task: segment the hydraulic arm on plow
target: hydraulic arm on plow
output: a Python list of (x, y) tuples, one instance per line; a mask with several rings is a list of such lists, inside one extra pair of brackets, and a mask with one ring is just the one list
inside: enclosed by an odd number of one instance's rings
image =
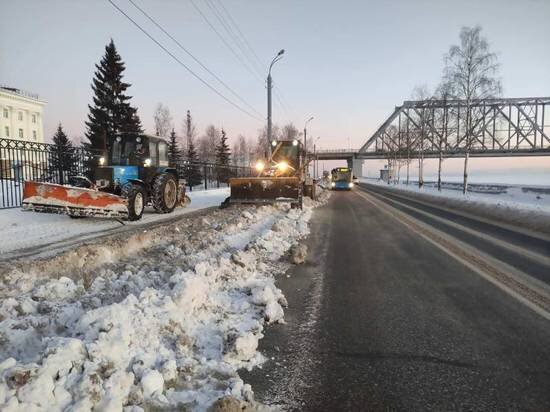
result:
[(158, 213), (171, 213), (177, 205), (184, 205), (188, 199), (185, 195), (185, 181), (178, 178), (177, 170), (168, 166), (167, 145), (164, 140), (156, 137), (143, 135), (125, 135), (117, 136), (106, 157), (100, 157), (98, 166), (93, 169), (94, 182), (85, 177), (70, 177), (70, 185), (61, 185), (45, 182), (25, 181), (23, 199), (23, 209), (39, 212), (66, 214), (72, 217), (100, 216), (120, 218), (133, 221), (141, 218), (146, 204), (151, 204)]
[(230, 196), (222, 203), (222, 207), (237, 203), (243, 204), (262, 204), (280, 202), (290, 202), (293, 207), (302, 207), (305, 181), (305, 152), (301, 143), (297, 140), (281, 140), (271, 142), (272, 147), (270, 159), (258, 160), (255, 165), (257, 176), (253, 177), (238, 177), (229, 179), (230, 189)]

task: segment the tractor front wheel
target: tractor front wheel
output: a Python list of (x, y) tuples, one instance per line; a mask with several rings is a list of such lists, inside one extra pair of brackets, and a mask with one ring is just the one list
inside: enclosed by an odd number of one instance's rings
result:
[(159, 213), (169, 213), (173, 211), (177, 204), (178, 198), (178, 183), (176, 177), (170, 173), (164, 173), (157, 176), (154, 180), (152, 190), (152, 203), (155, 210)]
[(124, 186), (121, 193), (122, 197), (128, 198), (128, 221), (136, 221), (142, 218), (145, 205), (145, 194), (143, 188), (139, 185), (133, 184), (131, 183)]

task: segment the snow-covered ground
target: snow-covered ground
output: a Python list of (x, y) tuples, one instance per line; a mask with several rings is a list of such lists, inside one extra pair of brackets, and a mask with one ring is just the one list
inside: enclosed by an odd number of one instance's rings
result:
[[(285, 298), (275, 284), (275, 278), (282, 275), (290, 265), (288, 254), (309, 231), (308, 221), (316, 204), (307, 201), (304, 210), (290, 209), (288, 205), (253, 207), (234, 207), (224, 210), (214, 210), (185, 224), (174, 222), (134, 235), (124, 241), (133, 244), (131, 254), (120, 253), (106, 241), (69, 252), (52, 260), (55, 264), (32, 262), (14, 269), (0, 277), (0, 411), (96, 411), (189, 410), (205, 410), (219, 398), (231, 396), (237, 403), (253, 404), (253, 390), (238, 376), (238, 369), (256, 367), (264, 360), (256, 347), (266, 324), (283, 321)], [(73, 269), (80, 253), (93, 254), (95, 246), (96, 259), (101, 259), (107, 247), (111, 254), (107, 265)]]
[(461, 184), (455, 183), (445, 183), (441, 191), (437, 190), (436, 184), (432, 182), (427, 183), (420, 189), (417, 184), (390, 184), (378, 179), (362, 178), (361, 182), (377, 185), (395, 190), (408, 192), (415, 195), (427, 197), (432, 201), (451, 208), (464, 210), (484, 217), (496, 219), (506, 223), (543, 232), (550, 233), (550, 186), (526, 186), (522, 185), (486, 184), (478, 183), (470, 185), (470, 191), (463, 195)]
[(469, 190), (464, 196), (462, 192), (462, 185), (458, 183), (444, 183), (441, 192), (437, 190), (436, 184), (432, 182), (427, 182), (422, 189), (419, 188), (417, 182), (407, 185), (402, 182), (388, 185), (387, 183), (378, 179), (363, 179), (361, 181), (369, 183), (402, 190), (425, 193), (433, 196), (457, 199), (490, 204), (497, 204), (510, 207), (540, 211), (550, 212), (550, 186), (534, 186), (512, 185), (495, 184), (489, 183), (483, 184), (479, 183), (470, 185)]
[[(99, 233), (119, 230), (124, 227), (114, 219), (102, 218), (72, 219), (67, 216), (61, 215), (26, 212), (16, 208), (0, 210), (0, 229), (3, 239), (9, 239), (9, 241), (0, 242), (0, 257), (14, 251), (23, 249), (34, 248), (77, 237), (83, 239), (93, 237)], [(186, 208), (176, 208), (172, 214), (156, 214), (152, 208), (147, 208), (141, 220), (134, 222), (125, 222), (127, 227), (136, 227), (145, 226), (151, 223), (173, 218), (197, 210), (219, 205), (229, 194), (228, 188), (188, 192), (191, 202)]]

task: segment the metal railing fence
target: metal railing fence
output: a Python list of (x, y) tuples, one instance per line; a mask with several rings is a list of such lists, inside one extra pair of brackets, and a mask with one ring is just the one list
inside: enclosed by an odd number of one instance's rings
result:
[[(32, 142), (22, 140), (0, 139), (0, 209), (20, 207), (23, 193), (23, 181), (30, 180), (62, 184), (67, 184), (69, 176), (90, 176), (93, 162), (93, 158), (101, 155), (83, 147), (76, 147), (69, 152), (60, 152), (57, 146), (53, 144)], [(207, 162), (192, 162), (182, 159), (176, 166), (180, 178), (185, 178), (190, 189), (208, 189), (216, 187), (225, 187), (230, 177), (253, 175), (253, 170), (248, 167), (229, 165), (223, 165)]]

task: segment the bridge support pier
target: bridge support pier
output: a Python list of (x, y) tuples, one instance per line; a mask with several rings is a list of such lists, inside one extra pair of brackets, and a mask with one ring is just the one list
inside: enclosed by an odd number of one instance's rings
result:
[(363, 176), (362, 172), (363, 166), (363, 160), (361, 159), (348, 158), (347, 161), (348, 168), (352, 169), (353, 175), (359, 178)]

